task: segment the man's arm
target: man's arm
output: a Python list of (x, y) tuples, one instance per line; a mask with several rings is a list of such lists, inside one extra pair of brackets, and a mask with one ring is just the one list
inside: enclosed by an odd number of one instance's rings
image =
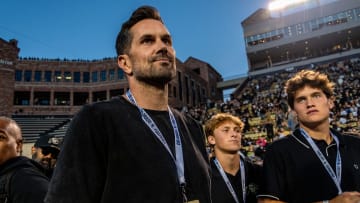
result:
[(107, 134), (104, 130), (103, 124), (104, 116), (100, 110), (92, 105), (90, 106), (86, 106), (75, 116), (70, 125), (65, 136), (63, 145), (50, 183), (49, 190), (45, 198), (45, 202), (57, 203), (64, 202), (85, 202), (89, 203), (94, 202), (100, 202), (106, 174), (105, 170), (106, 164), (106, 154), (105, 149), (107, 145), (103, 142)]

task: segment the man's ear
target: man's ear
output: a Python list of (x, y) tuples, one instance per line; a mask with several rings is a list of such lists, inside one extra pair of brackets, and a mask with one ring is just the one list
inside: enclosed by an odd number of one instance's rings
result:
[(211, 135), (207, 137), (208, 143), (211, 145), (215, 145), (216, 141), (215, 143), (215, 137), (212, 135)]
[(333, 97), (331, 97), (328, 99), (329, 109), (332, 109), (334, 106), (334, 99), (336, 98)]
[(36, 149), (33, 145), (31, 148), (31, 155), (34, 155), (36, 153)]
[(22, 140), (18, 140), (17, 142), (16, 151), (18, 155), (22, 155), (23, 141)]
[(119, 55), (117, 61), (118, 65), (124, 72), (125, 73), (129, 75), (133, 74), (132, 73), (132, 68), (128, 55), (124, 54), (125, 55)]

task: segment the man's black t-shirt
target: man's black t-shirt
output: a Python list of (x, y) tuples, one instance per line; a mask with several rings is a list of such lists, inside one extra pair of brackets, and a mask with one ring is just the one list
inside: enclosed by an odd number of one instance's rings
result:
[[(86, 105), (73, 119), (65, 137), (64, 141), (51, 182), (45, 202), (55, 203), (60, 202), (119, 202), (136, 203), (140, 202), (159, 203), (173, 203), (182, 202), (182, 197), (178, 180), (176, 166), (172, 158), (166, 149), (144, 122), (137, 107), (122, 98)], [(205, 145), (205, 139), (202, 127), (194, 120), (181, 114), (173, 109), (174, 114), (179, 128), (182, 144), (185, 169), (186, 187), (186, 193), (189, 200), (199, 199), (201, 203), (210, 202), (210, 172)], [(169, 117), (167, 111), (161, 112), (146, 110), (154, 119), (172, 150), (174, 133), (171, 124), (166, 121)], [(166, 120), (165, 124), (160, 120)]]
[[(293, 134), (273, 142), (267, 149), (264, 162), (264, 176), (260, 191), (259, 197), (266, 197), (294, 203), (306, 203), (327, 200), (331, 199), (338, 195), (338, 189), (323, 165), (307, 141), (301, 134), (298, 128)], [(334, 131), (331, 132), (339, 139), (339, 149), (342, 163), (341, 172), (341, 187), (343, 192), (348, 191), (360, 191), (360, 137), (342, 135)], [(328, 145), (323, 141), (315, 140), (314, 141), (326, 158), (335, 172), (337, 148), (335, 141)]]
[[(249, 159), (245, 158), (245, 159), (242, 158), (245, 164), (245, 170), (246, 202), (249, 203), (257, 203), (256, 194), (257, 196), (258, 189), (261, 179), (261, 166), (252, 163)], [(233, 197), (224, 180), (214, 162), (214, 158), (212, 158), (210, 162), (211, 162), (212, 176), (211, 181), (212, 179), (211, 187), (212, 185), (212, 203), (234, 203), (236, 202)], [(228, 178), (231, 183), (234, 190), (240, 203), (243, 203), (242, 185), (241, 174), (240, 169), (235, 176), (227, 173), (226, 174)]]

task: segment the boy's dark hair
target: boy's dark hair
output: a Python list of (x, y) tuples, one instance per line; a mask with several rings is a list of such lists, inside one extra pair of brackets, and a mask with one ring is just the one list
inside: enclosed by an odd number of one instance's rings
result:
[(130, 30), (132, 26), (133, 26), (140, 21), (146, 19), (152, 19), (157, 20), (163, 23), (162, 19), (159, 12), (158, 11), (155, 7), (149, 6), (141, 6), (133, 12), (131, 16), (127, 21), (123, 23), (120, 31), (118, 34), (116, 41), (116, 51), (118, 56), (124, 54), (129, 50), (131, 43), (132, 39), (132, 35), (129, 30)]
[(334, 88), (335, 84), (329, 80), (327, 75), (316, 71), (310, 70), (302, 70), (296, 74), (286, 82), (285, 87), (285, 88), (287, 95), (288, 104), (293, 110), (294, 104), (295, 94), (297, 90), (304, 88), (305, 86), (309, 86), (313, 88), (317, 88), (323, 91), (327, 98), (331, 98), (333, 96), (334, 92)]

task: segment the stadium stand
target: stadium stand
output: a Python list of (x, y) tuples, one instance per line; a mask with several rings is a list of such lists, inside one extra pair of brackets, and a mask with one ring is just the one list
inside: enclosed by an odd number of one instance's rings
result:
[(48, 136), (49, 135), (57, 137), (65, 136), (66, 131), (70, 123), (71, 119), (68, 119), (66, 122), (59, 126), (55, 129), (50, 132), (48, 132)]
[[(287, 104), (286, 98), (286, 94), (283, 89), (285, 81), (300, 69), (314, 69), (320, 71), (329, 75), (331, 81), (336, 82), (335, 95), (336, 95), (335, 108), (332, 109), (331, 122), (332, 127), (344, 133), (358, 135), (360, 135), (360, 122), (359, 118), (360, 112), (360, 56), (355, 56), (345, 59), (328, 62), (314, 66), (289, 69), (286, 71), (277, 71), (255, 76), (249, 77), (243, 85), (237, 96), (227, 101), (217, 102), (210, 102), (210, 104), (184, 108), (183, 112), (189, 115), (203, 123), (213, 115), (218, 112), (227, 112), (239, 117), (245, 124), (243, 135), (243, 148), (246, 154), (252, 154), (258, 147), (256, 143), (259, 139), (266, 138), (269, 142), (282, 136), (290, 134), (292, 130), (291, 123), (291, 113)], [(267, 114), (270, 114), (270, 122), (273, 126), (271, 134), (266, 127), (267, 121)]]
[(64, 131), (67, 129), (61, 128), (65, 125), (70, 121), (71, 117), (67, 116), (28, 116), (23, 115), (19, 116), (13, 116), (13, 119), (18, 123), (22, 130), (23, 138), (25, 143), (34, 142), (41, 136), (48, 134), (54, 133), (58, 136), (63, 136), (65, 135)]
[[(331, 1), (323, 5), (318, 4), (303, 10), (294, 8), (295, 12), (288, 15), (274, 16), (266, 9), (259, 9), (242, 22), (248, 65), (248, 73), (238, 78), (224, 81), (214, 67), (207, 63), (191, 57), (184, 62), (177, 61), (178, 73), (177, 78), (169, 88), (170, 104), (184, 113), (203, 123), (217, 112), (228, 112), (242, 119), (245, 124), (243, 135), (243, 146), (251, 155), (256, 149), (256, 140), (266, 138), (270, 142), (278, 137), (290, 134), (296, 123), (289, 110), (283, 88), (285, 81), (300, 69), (316, 69), (329, 75), (331, 80), (336, 82), (336, 105), (331, 116), (331, 126), (344, 133), (360, 134), (360, 124), (359, 120), (360, 110), (360, 0), (344, 0), (342, 1)], [(93, 61), (32, 58), (20, 58), (16, 40), (5, 41), (0, 38), (0, 80), (5, 81), (3, 86), (0, 86), (0, 98), (6, 98), (1, 104), (0, 113), (4, 115), (12, 115), (22, 128), (25, 142), (31, 143), (41, 136), (47, 134), (58, 136), (64, 136), (73, 115), (80, 109), (83, 104), (106, 100), (124, 93), (128, 87), (123, 74), (116, 66), (116, 59), (111, 57)], [(229, 100), (225, 101), (219, 99), (223, 89), (236, 87)]]

